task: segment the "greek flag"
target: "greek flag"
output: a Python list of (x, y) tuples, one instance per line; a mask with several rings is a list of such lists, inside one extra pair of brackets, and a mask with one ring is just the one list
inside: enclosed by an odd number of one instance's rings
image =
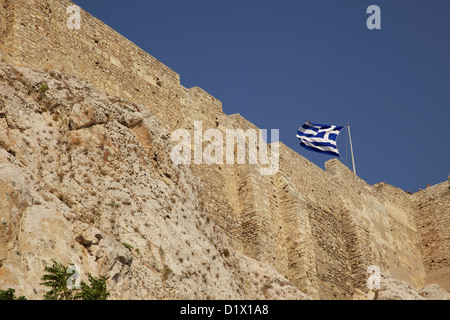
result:
[(306, 121), (305, 124), (298, 129), (297, 136), (301, 141), (300, 145), (310, 150), (329, 154), (340, 157), (337, 147), (336, 142), (338, 136), (340, 132), (344, 127), (340, 126), (313, 124), (309, 121)]

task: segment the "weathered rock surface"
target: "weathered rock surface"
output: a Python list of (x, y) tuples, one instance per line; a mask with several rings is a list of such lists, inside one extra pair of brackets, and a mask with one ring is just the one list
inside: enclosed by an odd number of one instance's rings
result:
[(440, 287), (439, 285), (435, 284), (431, 284), (426, 286), (419, 291), (419, 294), (423, 297), (428, 300), (450, 300), (450, 293), (446, 290)]
[[(0, 289), (15, 288), (17, 293), (32, 299), (42, 299), (46, 289), (40, 284), (44, 268), (54, 259), (67, 265), (72, 263), (78, 266), (85, 280), (87, 273), (108, 278), (107, 285), (113, 299), (311, 299), (271, 266), (249, 257), (233, 248), (225, 232), (214, 221), (201, 200), (205, 188), (188, 166), (174, 166), (170, 159), (171, 144), (168, 131), (146, 108), (123, 99), (108, 96), (89, 84), (61, 72), (33, 70), (0, 63)], [(367, 292), (357, 289), (353, 299), (409, 299), (413, 300), (436, 299), (449, 299), (449, 292), (435, 285), (429, 285), (419, 291), (406, 282), (384, 275), (378, 292)]]
[(32, 299), (41, 299), (46, 289), (39, 284), (44, 268), (54, 259), (67, 265), (71, 262), (79, 267), (84, 278), (89, 271), (92, 275), (108, 277), (107, 285), (113, 299), (309, 299), (284, 277), (271, 267), (233, 250), (222, 230), (215, 225), (198, 200), (203, 187), (187, 167), (172, 165), (169, 156), (171, 148), (167, 130), (145, 108), (125, 100), (107, 96), (89, 84), (60, 72), (44, 72), (0, 64), (0, 289), (15, 288), (17, 293)]
[(378, 289), (364, 291), (357, 289), (353, 296), (353, 300), (450, 300), (450, 293), (436, 284), (428, 285), (419, 290), (404, 281), (393, 278), (390, 273), (386, 272), (381, 275), (380, 288)]

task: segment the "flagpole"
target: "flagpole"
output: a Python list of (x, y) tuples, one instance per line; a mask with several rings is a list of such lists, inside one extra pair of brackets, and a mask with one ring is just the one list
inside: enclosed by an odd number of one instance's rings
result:
[(356, 175), (356, 171), (354, 157), (352, 144), (350, 128), (349, 122), (347, 125), (349, 137), (350, 147), (352, 159), (352, 163), (353, 171)]

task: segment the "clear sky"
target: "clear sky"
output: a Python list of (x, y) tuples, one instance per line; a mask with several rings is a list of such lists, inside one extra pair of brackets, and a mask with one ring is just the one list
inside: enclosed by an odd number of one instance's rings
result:
[[(446, 180), (450, 172), (450, 147), (449, 138), (450, 116), (450, 0), (281, 0), (277, 1), (257, 0), (162, 0), (158, 1), (74, 0), (78, 5), (107, 24), (179, 74), (183, 87), (199, 86), (221, 101), (226, 114), (239, 113), (261, 129), (279, 129), (281, 141), (320, 167), (333, 156), (319, 154), (300, 147), (296, 136), (297, 128), (307, 120), (318, 123), (340, 125), (350, 123), (357, 173), (363, 179), (370, 184), (382, 181), (411, 192)], [(381, 10), (381, 30), (369, 30), (365, 23), (370, 16), (366, 11), (370, 5), (378, 5)], [(346, 134), (343, 130), (338, 141), (342, 162), (352, 164)]]

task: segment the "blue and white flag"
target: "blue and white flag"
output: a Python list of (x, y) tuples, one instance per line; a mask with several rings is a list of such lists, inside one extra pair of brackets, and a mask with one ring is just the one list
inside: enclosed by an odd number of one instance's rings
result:
[(298, 129), (297, 136), (301, 141), (300, 145), (310, 150), (318, 152), (327, 153), (336, 156), (340, 157), (337, 147), (336, 141), (340, 131), (345, 127), (341, 126), (314, 124), (313, 125), (310, 121), (306, 121), (305, 124)]

